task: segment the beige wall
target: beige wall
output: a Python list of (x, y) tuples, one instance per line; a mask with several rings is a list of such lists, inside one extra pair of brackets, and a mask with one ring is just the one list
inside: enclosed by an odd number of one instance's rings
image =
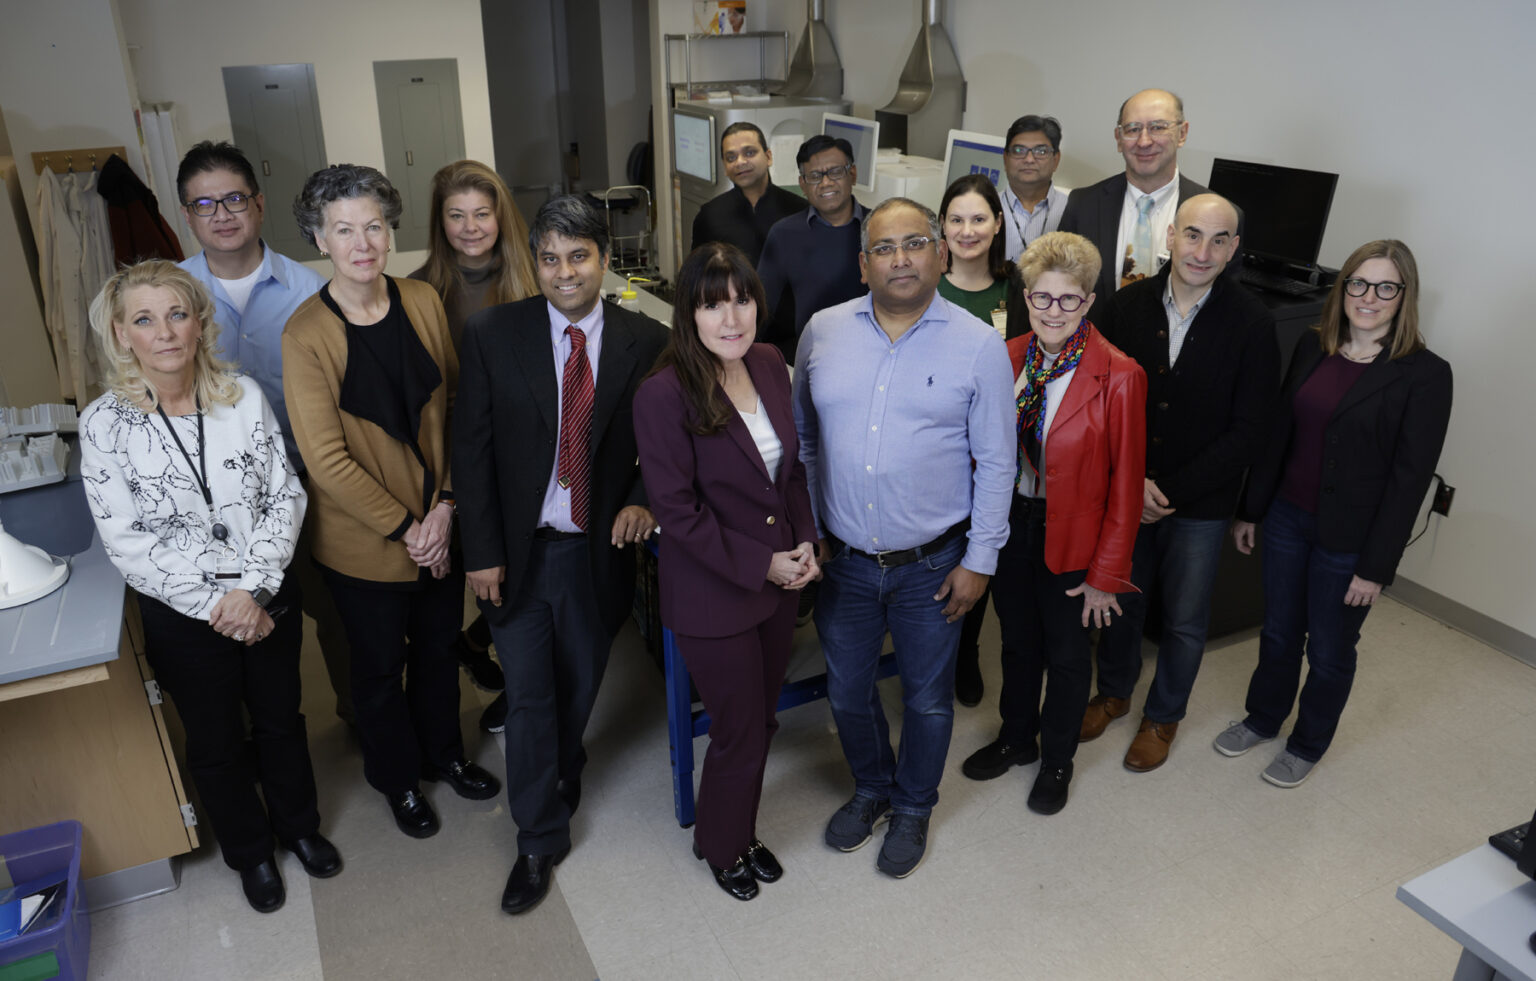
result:
[[(378, 60), (457, 58), (467, 156), (495, 166), (479, 0), (268, 0), (256, 5), (244, 0), (119, 0), (124, 34), (144, 102), (173, 102), (181, 137), (187, 143), (232, 137), (221, 71), (224, 66), (287, 63), (314, 63), (327, 161), (360, 163), (383, 168), (383, 150), (372, 64)], [(404, 276), (422, 262), (423, 251), (392, 255), (389, 272)], [(268, 220), (289, 221), (287, 202), (269, 202)]]

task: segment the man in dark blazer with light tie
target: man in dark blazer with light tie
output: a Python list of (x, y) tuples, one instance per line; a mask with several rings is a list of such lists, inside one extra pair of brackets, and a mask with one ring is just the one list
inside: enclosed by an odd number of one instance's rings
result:
[[(1094, 309), (1106, 303), (1123, 284), (1157, 274), (1160, 253), (1177, 207), (1190, 198), (1209, 189), (1179, 173), (1176, 155), (1188, 137), (1189, 123), (1184, 117), (1182, 100), (1172, 92), (1149, 88), (1124, 101), (1114, 130), (1116, 143), (1126, 163), (1125, 171), (1089, 186), (1071, 191), (1058, 229), (1083, 235), (1096, 245), (1103, 261), (1092, 307), (1083, 314), (1092, 321)], [(1138, 203), (1144, 199), (1151, 212), (1146, 224), (1150, 237), (1147, 254), (1134, 247)]]
[(517, 914), (535, 906), (547, 894), (554, 866), (570, 851), (570, 817), (579, 802), (581, 772), (586, 760), (582, 740), (613, 639), (632, 604), (635, 552), (654, 527), (637, 467), (631, 403), (637, 384), (648, 373), (668, 336), (663, 324), (599, 300), (609, 240), (602, 217), (581, 198), (564, 195), (543, 205), (532, 224), (529, 238), (543, 295), (482, 310), (465, 324), (457, 398), (453, 407), (453, 474), (467, 577), (488, 620), (507, 678), (506, 762), (509, 811), (518, 828), (518, 855), (501, 900), (504, 911)]

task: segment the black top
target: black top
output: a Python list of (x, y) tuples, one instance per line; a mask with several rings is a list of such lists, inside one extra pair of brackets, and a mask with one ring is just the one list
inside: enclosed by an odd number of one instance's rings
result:
[[(1325, 425), (1320, 465), (1321, 483), (1317, 507), (1317, 544), (1333, 551), (1359, 553), (1355, 574), (1370, 582), (1390, 584), (1427, 492), (1446, 435), (1452, 403), (1452, 372), (1448, 363), (1426, 349), (1391, 360), (1384, 350), (1348, 389)], [(1246, 521), (1261, 521), (1278, 489), (1292, 439), (1296, 395), (1323, 360), (1319, 334), (1309, 329), (1299, 338), (1285, 379), (1270, 438), (1253, 466), (1239, 512)]]
[(398, 287), (392, 278), (386, 277), (390, 307), (382, 319), (373, 325), (356, 325), (349, 321), (331, 295), (328, 284), (320, 290), (321, 300), (345, 326), (347, 341), (347, 359), (338, 397), (339, 409), (371, 422), (413, 450), (424, 471), (423, 513), (430, 509), (435, 480), (418, 444), (422, 410), (443, 380), (442, 371), (424, 346), (402, 305)]
[(772, 320), (767, 336), (758, 339), (776, 343), (792, 365), (798, 341), (806, 323), (818, 311), (862, 295), (868, 291), (862, 280), (859, 264), (861, 225), (868, 211), (855, 200), (852, 220), (836, 228), (826, 223), (813, 209), (780, 220), (769, 232), (758, 266)]
[(1167, 266), (1156, 275), (1127, 285), (1096, 305), (1097, 325), (1106, 338), (1139, 363), (1147, 374), (1147, 472), (1182, 518), (1230, 519), (1237, 507), (1244, 472), (1259, 453), (1269, 429), (1280, 373), (1274, 316), (1256, 296), (1225, 276), (1218, 277), (1189, 327), (1176, 364), (1169, 363), (1168, 320), (1163, 300), (1171, 274)]
[(769, 231), (777, 221), (805, 210), (808, 205), (806, 199), (771, 182), (755, 207), (749, 203), (740, 187), (735, 187), (704, 204), (694, 219), (690, 249), (711, 242), (723, 242), (739, 247), (756, 267)]

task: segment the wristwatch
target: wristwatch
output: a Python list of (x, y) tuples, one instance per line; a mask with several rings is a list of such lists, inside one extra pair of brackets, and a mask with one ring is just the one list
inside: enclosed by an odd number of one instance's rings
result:
[(266, 609), (275, 598), (275, 592), (265, 588), (261, 588), (252, 593), (253, 598), (259, 607)]

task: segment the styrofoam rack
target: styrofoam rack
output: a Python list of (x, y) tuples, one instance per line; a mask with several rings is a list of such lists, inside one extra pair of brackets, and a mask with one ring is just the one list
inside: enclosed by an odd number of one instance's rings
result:
[(35, 435), (59, 432), (78, 432), (78, 413), (74, 406), (61, 403), (52, 404), (44, 403), (25, 408), (15, 407), (0, 407), (0, 435)]
[(66, 475), (68, 455), (68, 445), (58, 434), (32, 437), (14, 436), (0, 438), (0, 494), (62, 481)]

